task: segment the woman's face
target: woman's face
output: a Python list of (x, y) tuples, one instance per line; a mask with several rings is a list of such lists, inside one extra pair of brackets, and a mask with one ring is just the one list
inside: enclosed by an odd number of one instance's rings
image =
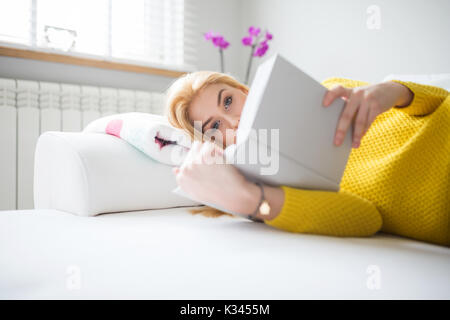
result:
[(190, 120), (195, 126), (195, 121), (201, 121), (202, 131), (205, 135), (209, 136), (225, 148), (231, 144), (236, 143), (236, 132), (242, 111), (247, 95), (241, 90), (225, 84), (211, 84), (204, 88), (196, 96), (189, 107), (188, 114)]

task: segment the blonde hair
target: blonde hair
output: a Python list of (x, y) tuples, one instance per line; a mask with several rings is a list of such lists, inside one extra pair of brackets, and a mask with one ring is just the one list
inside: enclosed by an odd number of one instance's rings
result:
[[(166, 92), (166, 97), (165, 114), (168, 118), (169, 123), (173, 126), (184, 130), (193, 140), (196, 135), (194, 126), (188, 114), (188, 109), (194, 99), (203, 89), (212, 84), (225, 84), (242, 91), (248, 95), (249, 87), (241, 83), (230, 75), (222, 73), (209, 71), (198, 71), (196, 72), (188, 73), (182, 76), (172, 83)], [(194, 209), (188, 210), (193, 214), (201, 214), (208, 217), (218, 217), (224, 215), (233, 216), (211, 207), (206, 206), (198, 209)]]

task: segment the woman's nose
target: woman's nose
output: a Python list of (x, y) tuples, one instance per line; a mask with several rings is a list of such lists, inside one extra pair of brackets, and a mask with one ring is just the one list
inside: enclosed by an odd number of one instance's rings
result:
[(229, 128), (234, 129), (232, 130), (237, 130), (239, 124), (240, 118), (240, 116), (234, 115), (227, 115), (226, 119), (229, 124)]

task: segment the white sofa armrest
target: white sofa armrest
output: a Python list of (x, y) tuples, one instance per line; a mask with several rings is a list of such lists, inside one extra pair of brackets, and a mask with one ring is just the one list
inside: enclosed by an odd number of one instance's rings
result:
[(96, 133), (66, 132), (49, 131), (44, 133), (39, 137), (36, 147), (34, 169), (34, 204), (36, 209), (56, 209), (84, 216), (91, 216), (104, 213), (165, 208), (181, 206), (192, 206), (200, 204), (175, 194), (171, 191), (176, 187), (176, 182), (170, 166), (155, 161), (123, 140), (114, 136)]

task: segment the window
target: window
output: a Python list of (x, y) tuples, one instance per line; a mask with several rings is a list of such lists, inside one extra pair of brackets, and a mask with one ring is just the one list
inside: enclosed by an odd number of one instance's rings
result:
[(20, 45), (37, 49), (97, 56), (113, 60), (137, 61), (145, 64), (162, 65), (176, 69), (191, 68), (195, 61), (189, 53), (194, 46), (186, 40), (185, 33), (189, 34), (189, 21), (185, 20), (192, 18), (192, 13), (185, 15), (187, 0), (50, 0), (1, 0), (0, 5), (0, 41), (4, 43)]

